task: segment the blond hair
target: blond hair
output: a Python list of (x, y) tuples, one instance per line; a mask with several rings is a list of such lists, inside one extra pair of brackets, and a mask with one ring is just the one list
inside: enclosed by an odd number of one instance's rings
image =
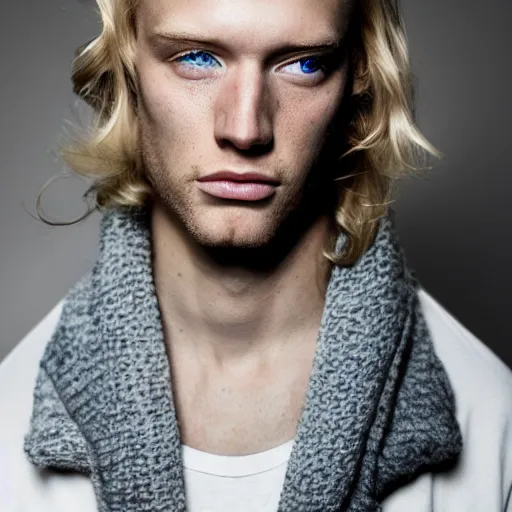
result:
[[(420, 132), (414, 123), (414, 89), (406, 36), (398, 0), (355, 0), (351, 21), (349, 57), (353, 73), (362, 87), (348, 99), (350, 116), (346, 121), (344, 151), (340, 158), (345, 174), (335, 179), (337, 194), (333, 223), (336, 229), (332, 241), (343, 231), (348, 237), (342, 254), (334, 254), (334, 246), (324, 249), (323, 255), (336, 265), (350, 265), (357, 261), (374, 240), (378, 224), (377, 220), (388, 213), (389, 206), (395, 199), (398, 179), (409, 173), (418, 173), (425, 169), (417, 167), (422, 156), (443, 156)], [(95, 117), (87, 132), (62, 144), (59, 149), (60, 155), (74, 172), (95, 180), (92, 188), (96, 193), (96, 209), (143, 205), (154, 192), (145, 174), (138, 142), (138, 125), (135, 112), (137, 85), (134, 63), (135, 17), (138, 0), (96, 0), (102, 23), (102, 32), (94, 40), (78, 49), (73, 63), (72, 78), (75, 93), (93, 108)]]

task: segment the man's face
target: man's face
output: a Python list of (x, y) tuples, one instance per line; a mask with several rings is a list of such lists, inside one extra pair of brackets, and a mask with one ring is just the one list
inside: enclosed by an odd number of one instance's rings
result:
[[(260, 247), (269, 243), (285, 220), (300, 205), (309, 173), (323, 172), (315, 165), (322, 154), (327, 133), (340, 105), (348, 72), (340, 47), (333, 44), (341, 42), (346, 30), (348, 6), (337, 0), (141, 0), (137, 15), (136, 66), (140, 89), (138, 109), (141, 143), (147, 174), (160, 198), (198, 243), (207, 247)], [(230, 171), (237, 174), (256, 173), (272, 179), (274, 184), (255, 183), (255, 178), (245, 178), (253, 183), (236, 184), (224, 179), (205, 183), (204, 178), (220, 171)]]

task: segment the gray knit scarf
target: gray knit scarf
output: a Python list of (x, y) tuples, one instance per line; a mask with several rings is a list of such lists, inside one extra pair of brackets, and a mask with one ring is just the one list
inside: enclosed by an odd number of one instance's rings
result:
[[(334, 267), (329, 282), (309, 385), (286, 474), (277, 512), (377, 512), (384, 497), (422, 472), (438, 471), (456, 459), (462, 448), (462, 438), (455, 416), (454, 396), (446, 372), (436, 354), (419, 304), (418, 283), (406, 263), (396, 235), (394, 211), (380, 219), (376, 240), (353, 267)], [(41, 359), (29, 429), (25, 437), (25, 451), (30, 461), (40, 467), (78, 471), (90, 476), (100, 512), (186, 512), (186, 502), (179, 430), (173, 399), (159, 307), (152, 274), (152, 249), (148, 207), (109, 210), (101, 219), (100, 254), (94, 266), (67, 294), (61, 317)], [(343, 233), (337, 241), (341, 248), (345, 240)]]

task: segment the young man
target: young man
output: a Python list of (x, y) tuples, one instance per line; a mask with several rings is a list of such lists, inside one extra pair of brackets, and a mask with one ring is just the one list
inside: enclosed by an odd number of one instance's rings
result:
[[(78, 52), (73, 77), (76, 91), (98, 111), (98, 123), (90, 139), (63, 152), (76, 171), (96, 176), (97, 203), (103, 209), (98, 262), (3, 366), (3, 387), (25, 389), (2, 436), (14, 440), (7, 454), (12, 510), (256, 512), (385, 511), (503, 512), (512, 510), (512, 375), (509, 369), (420, 288), (400, 249), (389, 204), (393, 184), (420, 148), (435, 152), (412, 124), (412, 101), (405, 39), (397, 6), (392, 0), (139, 0), (98, 0), (103, 26), (101, 35)], [(31, 374), (16, 380), (16, 360), (32, 361)]]

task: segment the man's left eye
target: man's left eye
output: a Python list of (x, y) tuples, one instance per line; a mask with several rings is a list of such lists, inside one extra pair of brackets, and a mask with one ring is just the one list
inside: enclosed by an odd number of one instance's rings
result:
[(325, 66), (321, 58), (317, 57), (306, 57), (285, 66), (281, 69), (288, 69), (287, 73), (288, 72), (295, 74), (313, 75), (319, 71), (325, 71)]

